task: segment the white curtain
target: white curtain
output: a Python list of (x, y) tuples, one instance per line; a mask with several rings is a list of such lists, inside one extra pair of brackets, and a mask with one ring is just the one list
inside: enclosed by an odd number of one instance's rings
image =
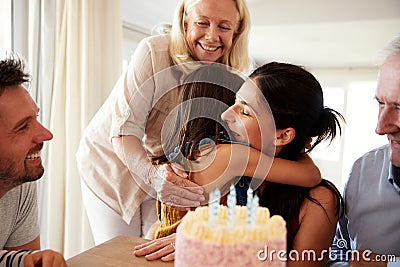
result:
[[(51, 99), (53, 90), (54, 74), (55, 40), (55, 25), (56, 19), (55, 14), (56, 6), (56, 2), (51, 0), (14, 0), (15, 6), (14, 10), (18, 13), (16, 22), (20, 38), (16, 40), (16, 49), (20, 50), (22, 54), (27, 54), (27, 59), (32, 78), (30, 92), (32, 96), (38, 104), (40, 108), (39, 119), (48, 128), (50, 123)], [(49, 197), (49, 182), (50, 178), (47, 171), (48, 161), (48, 147), (49, 143), (47, 142), (43, 149), (41, 156), (46, 170), (44, 175), (38, 182), (39, 186), (38, 195), (39, 213), (42, 244), (42, 248), (47, 248), (51, 247), (46, 243), (47, 236), (52, 234), (47, 231), (49, 222), (48, 217), (54, 215), (51, 211), (47, 209), (47, 202), (52, 201)], [(61, 248), (53, 248), (58, 250), (62, 252)], [(24, 20), (26, 25), (21, 24)]]
[(93, 241), (81, 198), (80, 180), (76, 168), (75, 155), (80, 139), (82, 131), (106, 98), (120, 74), (122, 66), (122, 27), (120, 15), (120, 0), (13, 0), (14, 10), (20, 15), (14, 17), (14, 50), (27, 57), (32, 75), (31, 91), (41, 108), (41, 121), (54, 133), (54, 139), (47, 144), (47, 153), (44, 153), (45, 175), (40, 181), (39, 194), (39, 204), (42, 248), (50, 248), (63, 252), (65, 257), (68, 258), (92, 246)]
[[(55, 43), (55, 20), (56, 1), (50, 0), (11, 0), (12, 21), (11, 25), (12, 35), (12, 50), (17, 53), (26, 58), (32, 78), (29, 90), (32, 96), (38, 104), (40, 108), (39, 119), (46, 127), (49, 127), (51, 104), (51, 98), (53, 89), (54, 69)], [(44, 175), (38, 182), (39, 186), (38, 195), (39, 213), (42, 242), (42, 247), (50, 248), (46, 241), (48, 235), (52, 235), (47, 231), (48, 217), (54, 215), (51, 211), (46, 209), (46, 205), (49, 200), (49, 179), (47, 169), (48, 141), (41, 152), (42, 161), (46, 170)]]

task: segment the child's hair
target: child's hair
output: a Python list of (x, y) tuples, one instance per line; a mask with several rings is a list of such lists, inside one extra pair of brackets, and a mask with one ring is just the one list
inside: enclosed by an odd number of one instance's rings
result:
[(152, 160), (158, 160), (158, 162), (175, 161), (177, 155), (181, 155), (190, 160), (195, 159), (198, 155), (198, 148), (201, 140), (210, 138), (217, 143), (219, 138), (227, 136), (225, 128), (227, 127), (219, 115), (235, 102), (235, 94), (241, 86), (244, 81), (244, 77), (234, 71), (230, 68), (224, 65), (216, 63), (205, 64), (188, 75), (180, 89), (179, 105), (173, 118), (174, 125), (164, 139), (164, 155)]
[[(304, 150), (311, 137), (315, 139), (311, 146), (306, 152), (310, 151), (323, 140), (333, 140), (336, 135), (336, 127), (341, 134), (340, 120), (345, 120), (339, 112), (324, 106), (322, 88), (314, 76), (303, 68), (292, 64), (272, 62), (257, 68), (250, 76), (262, 93), (268, 103), (273, 115), (277, 130), (291, 127), (295, 129), (295, 136), (291, 143), (284, 146), (276, 157), (292, 160), (297, 160)], [(288, 223), (288, 234), (287, 241), (288, 249), (292, 248), (294, 238), (299, 227), (299, 214), (302, 203), (307, 199), (322, 207), (318, 201), (310, 196), (310, 188), (267, 182), (257, 190), (260, 197), (260, 205), (268, 207), (272, 214), (280, 214)], [(332, 183), (323, 179), (320, 186), (324, 186), (336, 195), (337, 202), (336, 213), (340, 213), (343, 201), (339, 191)]]

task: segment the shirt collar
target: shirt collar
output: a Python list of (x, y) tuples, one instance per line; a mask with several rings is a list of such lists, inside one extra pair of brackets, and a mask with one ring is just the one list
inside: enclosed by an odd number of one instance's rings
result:
[(390, 166), (391, 166), (389, 170), (389, 175), (388, 180), (394, 187), (399, 194), (400, 194), (400, 167), (397, 167), (391, 164)]

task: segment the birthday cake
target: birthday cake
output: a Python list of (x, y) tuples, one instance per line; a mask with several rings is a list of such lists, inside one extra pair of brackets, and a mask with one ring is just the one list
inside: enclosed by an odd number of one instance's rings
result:
[(268, 209), (250, 203), (246, 206), (233, 206), (228, 195), (228, 206), (223, 206), (218, 203), (204, 207), (200, 207), (193, 211), (189, 211), (183, 219), (177, 230), (175, 260), (175, 266), (179, 267), (230, 266), (228, 267), (245, 266), (286, 266), (285, 261), (277, 255), (286, 255), (286, 224), (284, 220), (281, 216), (275, 215), (271, 217)]

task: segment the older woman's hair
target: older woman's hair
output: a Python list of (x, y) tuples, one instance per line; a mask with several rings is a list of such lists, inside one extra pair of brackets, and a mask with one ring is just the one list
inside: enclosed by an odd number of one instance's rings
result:
[(30, 81), (30, 75), (25, 70), (25, 63), (23, 59), (12, 53), (9, 53), (4, 59), (0, 59), (0, 96), (2, 95), (6, 87), (9, 87), (17, 85), (23, 84)]
[(378, 57), (380, 65), (381, 64), (389, 57), (393, 56), (394, 55), (400, 55), (400, 32), (397, 34), (389, 40), (383, 48), (378, 52)]
[[(222, 58), (221, 63), (225, 64), (244, 73), (248, 73), (251, 67), (248, 50), (248, 42), (250, 26), (250, 16), (247, 5), (246, 0), (231, 0), (235, 2), (238, 12), (238, 25), (234, 36), (230, 53)], [(182, 0), (177, 6), (175, 11), (174, 18), (170, 34), (171, 38), (169, 49), (170, 54), (175, 64), (179, 64), (189, 62), (194, 60), (188, 47), (185, 36), (185, 27), (186, 17), (190, 9), (197, 4), (201, 2), (201, 0)]]

